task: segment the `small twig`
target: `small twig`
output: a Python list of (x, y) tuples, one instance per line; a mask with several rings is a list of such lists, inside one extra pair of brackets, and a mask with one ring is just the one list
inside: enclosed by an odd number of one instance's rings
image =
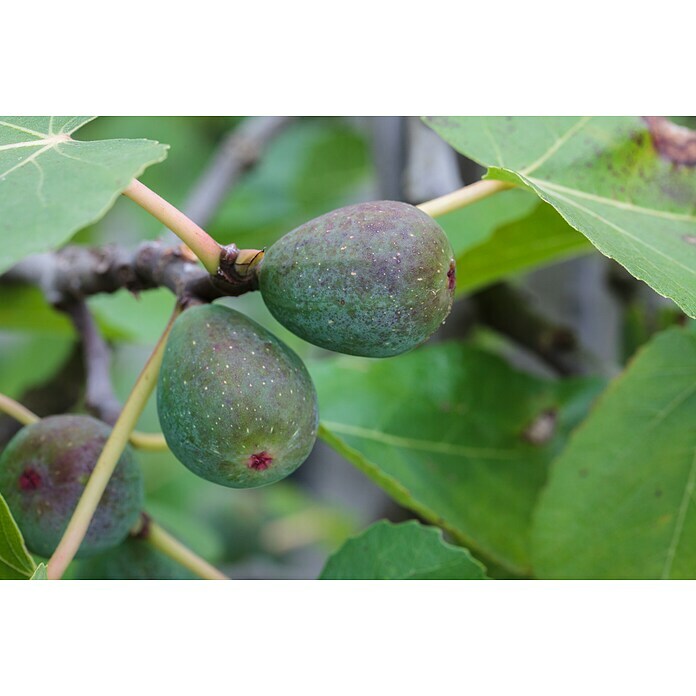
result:
[(378, 194), (380, 198), (391, 200), (403, 200), (405, 195), (403, 177), (406, 149), (405, 126), (406, 117), (392, 116), (378, 116), (369, 118), (368, 122), (371, 132), (373, 158), (377, 176)]
[(186, 304), (192, 301), (208, 302), (224, 295), (239, 295), (252, 289), (252, 277), (247, 285), (241, 284), (230, 286), (221, 279), (212, 277), (181, 247), (173, 248), (161, 242), (144, 242), (133, 251), (116, 246), (92, 248), (75, 246), (68, 246), (56, 252), (30, 256), (16, 265), (0, 278), (0, 282), (11, 283), (16, 282), (37, 285), (51, 304), (59, 304), (71, 298), (82, 299), (95, 294), (115, 292), (124, 287), (134, 293), (158, 287), (166, 287), (174, 293), (181, 303)]
[(70, 317), (81, 340), (83, 349), (83, 357), (86, 377), (85, 382), (85, 404), (88, 410), (102, 420), (110, 425), (115, 423), (121, 411), (121, 405), (113, 390), (110, 373), (110, 350), (99, 330), (87, 304), (83, 299), (63, 302), (57, 306)]
[(60, 579), (74, 557), (81, 544), (107, 485), (135, 426), (155, 386), (167, 339), (176, 318), (182, 309), (177, 305), (168, 324), (134, 385), (121, 413), (108, 438), (86, 485), (78, 504), (58, 545), (48, 564), (48, 579)]
[(201, 226), (207, 226), (231, 188), (238, 181), (242, 174), (259, 161), (269, 143), (292, 121), (292, 117), (273, 116), (249, 118), (240, 124), (224, 139), (188, 197), (183, 207), (187, 216)]

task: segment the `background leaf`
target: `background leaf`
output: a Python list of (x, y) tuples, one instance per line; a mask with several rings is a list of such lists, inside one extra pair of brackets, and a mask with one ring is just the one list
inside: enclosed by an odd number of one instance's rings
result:
[[(461, 543), (514, 572), (529, 572), (529, 532), (532, 510), (552, 457), (562, 444), (569, 429), (596, 394), (598, 383), (581, 380), (554, 383), (519, 373), (495, 356), (459, 343), (437, 344), (383, 362), (344, 357), (312, 363), (310, 368), (318, 391), (322, 422), (321, 437), (399, 502), (430, 522), (449, 531)], [(529, 428), (540, 418), (550, 418), (552, 427), (544, 441), (534, 445), (526, 439)]]
[[(558, 261), (591, 251), (593, 247), (585, 237), (569, 226), (552, 207), (544, 203), (537, 203), (528, 215), (497, 228), (488, 239), (479, 245), (467, 250), (457, 258), (457, 295), (470, 292), (505, 278), (509, 278), (521, 272), (531, 270), (551, 261)], [(497, 196), (481, 202), (495, 201)], [(479, 204), (470, 207), (475, 210)]]
[(525, 185), (556, 208), (570, 225), (584, 234), (601, 252), (622, 264), (638, 279), (643, 280), (659, 293), (672, 299), (690, 316), (696, 316), (696, 173), (691, 167), (678, 167), (657, 155), (644, 122), (634, 117), (430, 117), (424, 120), (459, 152), (490, 168), (488, 177)]
[(0, 579), (28, 579), (33, 575), (36, 568), (34, 561), (27, 551), (22, 535), (13, 518), (5, 499), (0, 494)]
[(355, 579), (374, 580), (474, 580), (485, 579), (485, 569), (467, 550), (445, 542), (439, 529), (422, 525), (414, 520), (399, 524), (381, 520), (358, 536), (348, 540), (328, 561), (320, 577), (325, 580)]
[(438, 218), (438, 223), (442, 226), (451, 242), (456, 259), (461, 258), (466, 252), (483, 244), (491, 238), (497, 228), (529, 215), (538, 204), (538, 198), (531, 192), (519, 188), (500, 192), (495, 196), (485, 198), (474, 205), (469, 205), (446, 214)]
[(26, 390), (38, 385), (55, 374), (68, 358), (74, 345), (71, 338), (50, 333), (10, 331), (0, 331), (0, 354), (2, 354), (0, 376), (0, 392), (18, 399)]
[(268, 246), (298, 225), (338, 207), (364, 199), (365, 188), (371, 183), (373, 168), (369, 155), (369, 146), (364, 136), (340, 118), (323, 118), (319, 119), (303, 119), (292, 124), (281, 133), (270, 146), (259, 166), (238, 185), (225, 202), (208, 230), (221, 243), (235, 242), (240, 248), (260, 248)]
[(119, 140), (83, 142), (72, 139), (72, 134), (91, 119), (87, 117), (0, 117), (0, 236), (3, 241), (0, 253), (0, 273), (29, 254), (55, 248), (67, 241), (76, 231), (100, 218), (113, 204), (132, 178), (139, 176), (148, 165), (162, 161), (166, 155), (166, 146), (147, 140)]
[(661, 334), (639, 352), (623, 375), (616, 379), (553, 466), (548, 487), (543, 493), (534, 525), (534, 569), (540, 578), (598, 578), (603, 579), (696, 578), (696, 511), (693, 504), (696, 479), (696, 334), (673, 328)]

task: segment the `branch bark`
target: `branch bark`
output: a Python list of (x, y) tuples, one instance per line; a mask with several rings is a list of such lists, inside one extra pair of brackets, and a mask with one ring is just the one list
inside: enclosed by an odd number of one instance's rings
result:
[(289, 117), (272, 116), (251, 118), (244, 121), (225, 138), (182, 207), (186, 215), (203, 228), (208, 224), (232, 186), (234, 186), (242, 174), (258, 162), (268, 145), (293, 119)]
[(36, 255), (23, 260), (0, 278), (0, 282), (13, 282), (33, 284), (40, 288), (50, 303), (57, 306), (101, 293), (112, 293), (124, 287), (134, 293), (158, 287), (165, 287), (171, 290), (183, 305), (198, 302), (208, 302), (225, 295), (239, 295), (253, 288), (253, 278), (246, 284), (229, 284), (208, 274), (183, 247), (172, 247), (160, 241), (142, 243), (134, 251), (115, 246), (93, 248), (69, 246), (55, 252)]
[(121, 405), (113, 390), (110, 374), (110, 349), (102, 336), (90, 311), (84, 299), (78, 299), (63, 303), (57, 306), (69, 316), (81, 340), (84, 359), (85, 378), (85, 405), (87, 410), (106, 423), (113, 425), (117, 420), (121, 410)]

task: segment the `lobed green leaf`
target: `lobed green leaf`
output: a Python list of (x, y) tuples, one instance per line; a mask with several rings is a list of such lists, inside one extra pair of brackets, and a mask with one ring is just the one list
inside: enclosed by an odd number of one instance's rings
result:
[(0, 117), (0, 236), (2, 243), (0, 250), (0, 273), (30, 254), (55, 248), (66, 242), (75, 232), (103, 216), (134, 177), (139, 176), (146, 167), (165, 158), (167, 146), (148, 140), (116, 140), (81, 142), (71, 136), (92, 117)]

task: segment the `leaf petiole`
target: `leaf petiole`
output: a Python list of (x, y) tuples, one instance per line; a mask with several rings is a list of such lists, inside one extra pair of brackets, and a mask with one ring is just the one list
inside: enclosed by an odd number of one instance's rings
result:
[(432, 217), (437, 217), (474, 203), (496, 193), (513, 187), (511, 183), (495, 180), (480, 180), (443, 196), (425, 202), (417, 206), (421, 210)]
[(136, 179), (133, 179), (123, 194), (135, 202), (161, 222), (184, 242), (198, 258), (209, 273), (215, 275), (219, 265), (221, 246), (197, 224), (163, 198)]
[(203, 579), (218, 580), (229, 580), (230, 578), (189, 549), (152, 520), (148, 520), (146, 532), (143, 536), (144, 540), (163, 553)]

